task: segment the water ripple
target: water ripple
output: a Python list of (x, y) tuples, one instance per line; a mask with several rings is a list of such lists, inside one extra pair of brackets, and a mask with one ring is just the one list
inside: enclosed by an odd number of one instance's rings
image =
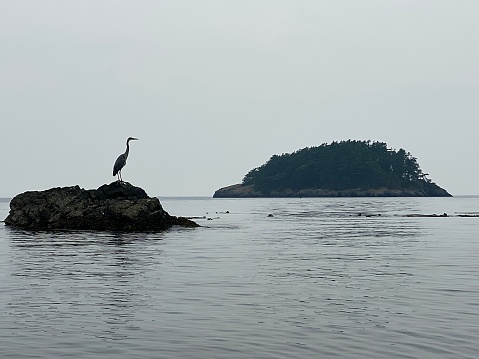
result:
[[(477, 213), (478, 199), (262, 199), (250, 200), (176, 199), (162, 200), (163, 206), (175, 215), (205, 216), (203, 227), (193, 231), (173, 230), (159, 234), (135, 234), (84, 232), (31, 233), (0, 227), (0, 346), (3, 358), (79, 357), (84, 358), (199, 358), (305, 358), (310, 357), (333, 358), (421, 358), (425, 357), (476, 358), (479, 332), (478, 275), (477, 261), (479, 221), (474, 218), (407, 218), (403, 213)], [(357, 213), (382, 214), (374, 217), (358, 216)], [(214, 219), (206, 220), (206, 213), (215, 213)]]

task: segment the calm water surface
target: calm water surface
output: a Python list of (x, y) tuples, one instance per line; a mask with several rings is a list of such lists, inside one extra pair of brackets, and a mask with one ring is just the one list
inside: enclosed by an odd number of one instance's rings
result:
[[(479, 358), (479, 218), (462, 218), (458, 214), (479, 214), (479, 197), (459, 197), (455, 198), (246, 199), (162, 198), (161, 203), (170, 214), (199, 217), (196, 221), (204, 227), (196, 229), (175, 229), (159, 234), (134, 234), (83, 232), (30, 233), (0, 226), (0, 358), (7, 358), (408, 358)], [(406, 217), (407, 214), (439, 214), (448, 213), (448, 218)], [(0, 201), (0, 218), (8, 215), (8, 200)]]

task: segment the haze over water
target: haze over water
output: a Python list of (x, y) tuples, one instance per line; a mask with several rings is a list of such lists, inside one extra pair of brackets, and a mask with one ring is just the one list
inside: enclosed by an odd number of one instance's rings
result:
[[(479, 214), (479, 197), (455, 197), (451, 198), (339, 198), (261, 199), (161, 198), (162, 205), (171, 215), (194, 216), (202, 229), (175, 229), (159, 234), (133, 234), (86, 232), (31, 233), (0, 226), (0, 357), (5, 358), (47, 358), (71, 356), (77, 358), (320, 358), (477, 358), (479, 330), (479, 267), (479, 218), (458, 216)], [(410, 217), (406, 214), (449, 214), (446, 218)], [(8, 213), (8, 201), (0, 201), (0, 216), (3, 220)]]

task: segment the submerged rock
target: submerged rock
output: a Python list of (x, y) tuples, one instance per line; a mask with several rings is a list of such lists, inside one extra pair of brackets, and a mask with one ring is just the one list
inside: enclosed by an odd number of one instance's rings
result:
[(162, 207), (158, 198), (148, 196), (144, 190), (127, 183), (114, 182), (94, 190), (86, 190), (76, 186), (50, 189), (43, 191), (28, 191), (14, 197), (10, 203), (10, 212), (5, 221), (6, 226), (32, 230), (57, 230), (61, 229), (80, 230), (123, 231), (139, 232), (158, 231), (166, 230), (176, 225), (187, 227), (197, 227), (197, 223), (182, 217), (170, 216)]

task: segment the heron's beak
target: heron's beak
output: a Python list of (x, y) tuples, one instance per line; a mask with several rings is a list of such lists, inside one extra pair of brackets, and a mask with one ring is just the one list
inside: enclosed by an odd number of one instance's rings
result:
[(132, 138), (132, 140), (140, 140), (137, 138)]

